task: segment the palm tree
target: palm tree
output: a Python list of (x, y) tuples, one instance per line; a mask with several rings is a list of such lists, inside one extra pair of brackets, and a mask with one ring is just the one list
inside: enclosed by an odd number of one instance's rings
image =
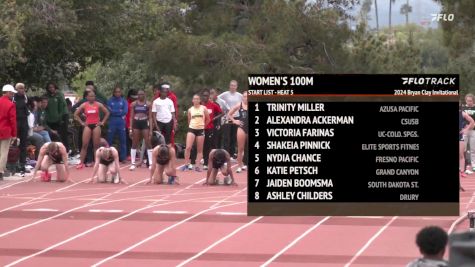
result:
[(406, 16), (406, 25), (408, 25), (409, 21), (409, 13), (413, 12), (412, 11), (412, 6), (409, 5), (409, 0), (407, 0), (406, 3), (407, 4), (402, 5), (401, 8), (400, 13)]
[(389, 0), (389, 29), (391, 32), (392, 24), (392, 4), (396, 2), (396, 0)]
[(378, 13), (377, 0), (374, 0), (375, 4), (376, 21), (376, 24), (377, 32), (379, 32), (379, 24)]

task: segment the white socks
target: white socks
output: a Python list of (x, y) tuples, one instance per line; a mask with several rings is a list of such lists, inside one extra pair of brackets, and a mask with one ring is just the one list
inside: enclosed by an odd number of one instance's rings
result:
[(131, 149), (131, 161), (132, 165), (135, 165), (136, 158), (136, 154), (137, 150), (135, 149)]
[(153, 162), (152, 159), (152, 154), (153, 150), (152, 149), (148, 149), (147, 151), (148, 157), (148, 162), (150, 167), (152, 163)]

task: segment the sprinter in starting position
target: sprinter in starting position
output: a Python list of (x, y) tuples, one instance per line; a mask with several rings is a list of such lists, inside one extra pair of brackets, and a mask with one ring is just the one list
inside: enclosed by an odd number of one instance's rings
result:
[[(121, 182), (125, 183), (121, 178), (120, 172), (119, 159), (119, 155), (117, 150), (113, 147), (106, 147), (102, 146), (95, 152), (95, 163), (91, 180), (90, 183), (100, 182), (102, 183), (110, 181), (117, 184)], [(112, 176), (108, 180), (107, 174), (108, 170)]]
[(172, 184), (179, 185), (178, 180), (176, 174), (176, 170), (175, 165), (176, 157), (175, 150), (172, 145), (166, 145), (164, 136), (157, 131), (153, 131), (151, 143), (154, 148), (152, 152), (152, 159), (156, 160), (151, 162), (150, 181), (146, 184), (160, 184), (164, 183), (163, 178), (163, 173), (168, 176), (168, 184)]
[(221, 173), (224, 175), (223, 182), (226, 185), (236, 185), (231, 167), (231, 158), (229, 154), (226, 150), (222, 149), (213, 149), (209, 155), (209, 167), (207, 171), (207, 176), (206, 181), (203, 185), (218, 185), (219, 183), (217, 176), (219, 170), (221, 170)]
[(51, 174), (47, 171), (51, 165), (55, 165), (57, 173), (57, 182), (64, 182), (68, 180), (69, 176), (69, 169), (64, 165), (68, 163), (68, 154), (63, 144), (59, 142), (50, 142), (44, 144), (41, 148), (38, 156), (38, 160), (33, 173), (33, 180), (35, 180), (36, 172), (40, 169), (43, 171), (41, 175), (41, 180), (45, 182), (51, 181)]

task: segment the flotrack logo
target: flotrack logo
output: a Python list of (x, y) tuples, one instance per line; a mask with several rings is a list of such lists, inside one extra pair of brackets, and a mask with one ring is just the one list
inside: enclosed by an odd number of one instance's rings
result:
[(455, 85), (456, 78), (454, 77), (449, 78), (449, 77), (442, 78), (430, 77), (419, 77), (421, 78), (413, 77), (402, 77), (403, 83), (403, 85)]
[(454, 14), (431, 14), (432, 18), (432, 21), (453, 21), (454, 19)]

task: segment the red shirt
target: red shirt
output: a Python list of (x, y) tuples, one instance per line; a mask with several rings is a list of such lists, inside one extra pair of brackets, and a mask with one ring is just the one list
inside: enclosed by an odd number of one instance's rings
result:
[(17, 132), (16, 111), (16, 107), (14, 103), (6, 96), (2, 96), (0, 99), (0, 139), (7, 139), (17, 137)]
[(128, 105), (128, 112), (127, 112), (125, 120), (126, 120), (126, 128), (129, 129), (130, 127), (130, 120), (131, 104), (136, 100), (134, 100), (130, 98), (127, 99)]
[(99, 108), (98, 104), (94, 102), (95, 103), (91, 105), (88, 101), (84, 105), (84, 111), (83, 111), (86, 117), (86, 124), (95, 124), (99, 123), (100, 120), (99, 115)]
[(211, 101), (209, 101), (204, 105), (207, 109), (209, 114), (210, 120), (210, 121), (205, 128), (206, 129), (212, 129), (214, 128), (213, 119), (216, 116), (220, 113), (222, 112), (222, 111), (219, 105)]

